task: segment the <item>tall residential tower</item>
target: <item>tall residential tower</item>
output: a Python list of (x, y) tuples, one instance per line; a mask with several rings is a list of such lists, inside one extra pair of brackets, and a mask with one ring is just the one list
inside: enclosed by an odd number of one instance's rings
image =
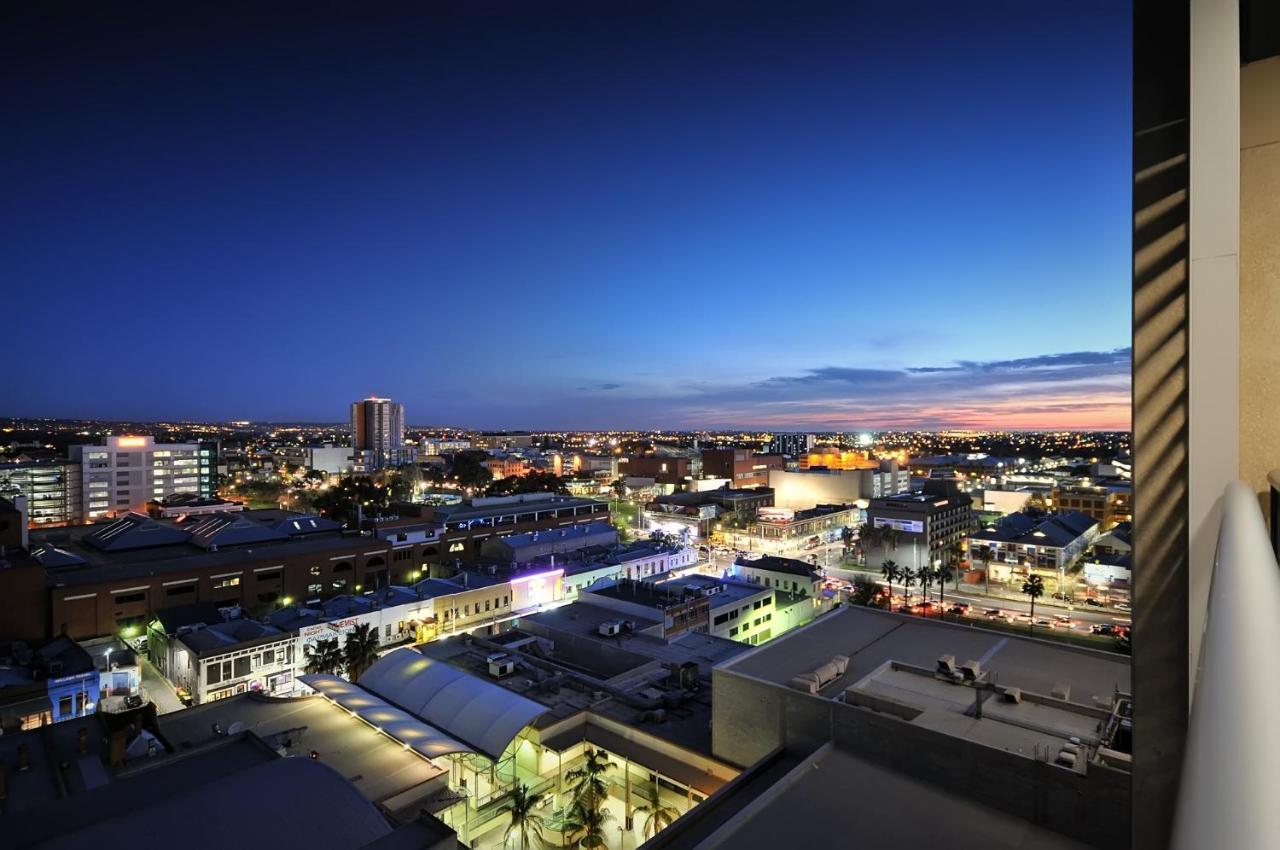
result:
[(356, 463), (367, 469), (374, 469), (406, 462), (404, 436), (405, 432), (404, 406), (389, 399), (371, 397), (352, 403), (351, 414), (354, 456)]

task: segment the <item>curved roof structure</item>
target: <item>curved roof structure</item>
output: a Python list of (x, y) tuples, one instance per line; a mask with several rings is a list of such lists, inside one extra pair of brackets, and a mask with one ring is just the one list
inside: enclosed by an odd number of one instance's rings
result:
[(401, 649), (388, 654), (369, 668), (359, 680), (359, 686), (433, 725), (447, 734), (471, 745), (467, 748), (497, 759), (519, 732), (546, 711), (546, 707), (497, 685), (409, 649)]
[(333, 702), (426, 758), (430, 758), (457, 752), (470, 752), (472, 747), (452, 738), (429, 724), (390, 704), (355, 684), (336, 676), (325, 674), (310, 674), (299, 677), (302, 682), (322, 694)]

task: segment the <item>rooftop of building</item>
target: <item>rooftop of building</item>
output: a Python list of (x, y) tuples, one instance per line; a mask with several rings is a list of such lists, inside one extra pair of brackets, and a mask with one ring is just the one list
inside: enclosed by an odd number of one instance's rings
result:
[(228, 515), (256, 525), (252, 541), (242, 537), (219, 544), (216, 530), (206, 548), (193, 541), (188, 534), (193, 525), (132, 514), (112, 522), (33, 532), (31, 548), (36, 563), (45, 566), (51, 585), (70, 585), (234, 565), (263, 558), (300, 556), (329, 551), (356, 551), (370, 541), (341, 531), (334, 523), (306, 515), (275, 511), (246, 511)]
[(6, 687), (25, 685), (44, 680), (90, 673), (97, 669), (93, 657), (73, 640), (63, 635), (32, 648), (23, 642), (0, 643), (0, 695)]
[(745, 559), (740, 556), (735, 562), (735, 566), (740, 566), (746, 568), (795, 575), (807, 578), (815, 578), (818, 574), (818, 567), (805, 561), (773, 555), (768, 555), (752, 560)]
[(176, 493), (167, 497), (148, 503), (162, 509), (189, 508), (204, 508), (216, 506), (240, 506), (242, 503), (215, 496), (202, 496), (197, 493)]
[(186, 632), (177, 639), (198, 657), (216, 654), (233, 647), (241, 647), (248, 644), (264, 643), (289, 639), (291, 635), (274, 626), (247, 619), (237, 619), (221, 622), (216, 622)]
[(760, 594), (773, 591), (763, 585), (702, 575), (691, 575), (668, 580), (662, 583), (665, 587), (679, 588), (691, 593), (701, 593), (711, 597), (713, 608), (749, 599)]
[(659, 610), (685, 602), (689, 597), (683, 589), (666, 582), (660, 583), (636, 579), (620, 578), (613, 580), (603, 580), (592, 585), (588, 592), (593, 595), (648, 607)]
[[(163, 734), (179, 753), (217, 741), (236, 724), (273, 744), (284, 744), (288, 755), (306, 755), (315, 750), (319, 761), (344, 775), (367, 800), (389, 802), (394, 813), (397, 798), (440, 775), (442, 770), (320, 696), (279, 699), (247, 694), (163, 715), (159, 722)], [(416, 814), (416, 800), (401, 800), (399, 807)]]
[(870, 508), (884, 507), (888, 508), (910, 506), (936, 506), (941, 508), (950, 507), (963, 503), (968, 504), (971, 500), (968, 494), (944, 494), (932, 493), (920, 490), (889, 495), (873, 498), (870, 503)]
[(972, 532), (970, 540), (1026, 545), (1064, 547), (1081, 537), (1097, 526), (1098, 521), (1078, 511), (1068, 511), (1048, 514), (1025, 511), (1007, 515), (992, 526)]
[[(546, 706), (547, 711), (532, 724), (539, 730), (551, 729), (570, 717), (589, 711), (703, 754), (710, 754), (711, 689), (708, 682), (695, 693), (685, 693), (671, 681), (671, 672), (660, 663), (644, 665), (631, 679), (606, 686), (594, 675), (568, 662), (559, 669), (545, 661), (540, 665), (523, 659), (515, 673), (493, 681), (506, 689)], [(476, 676), (488, 678), (488, 656), (503, 649), (502, 644), (480, 641), (451, 640), (423, 644), (418, 650), (428, 657), (443, 662)], [(566, 648), (549, 652), (546, 661), (554, 662), (562, 651), (567, 659), (589, 657), (593, 652), (580, 649), (574, 654)], [(564, 747), (573, 741), (548, 741), (551, 746)], [(655, 709), (665, 707), (668, 694), (673, 708), (655, 713)], [(629, 644), (626, 651), (641, 655)], [(600, 644), (600, 651), (607, 651), (607, 644)]]
[(1116, 525), (1104, 533), (1097, 542), (1104, 544), (1111, 542), (1105, 539), (1111, 537), (1114, 541), (1125, 545), (1132, 546), (1132, 522), (1121, 522)]
[(435, 506), (434, 518), (443, 522), (461, 522), (513, 513), (562, 508), (587, 507), (598, 505), (607, 506), (607, 502), (587, 498), (549, 493), (531, 493), (500, 497), (478, 497), (455, 504)]
[(977, 660), (1003, 684), (1014, 685), (1035, 693), (1050, 694), (1058, 685), (1069, 685), (1073, 701), (1088, 703), (1094, 699), (1107, 700), (1117, 691), (1130, 692), (1130, 665), (1128, 657), (1111, 653), (1081, 649), (1029, 638), (987, 631), (977, 627), (942, 622), (855, 606), (837, 610), (723, 665), (726, 671), (785, 685), (795, 676), (815, 669), (839, 653), (850, 658), (846, 672), (820, 689), (821, 696), (834, 697), (890, 660), (934, 670), (940, 656), (953, 655), (959, 665), (970, 659)]
[(723, 487), (715, 489), (692, 492), (678, 492), (656, 497), (654, 501), (659, 504), (677, 504), (687, 506), (705, 504), (712, 504), (721, 501), (756, 499), (770, 496), (774, 494), (773, 488), (766, 487), (748, 488), (740, 488)]
[[(665, 665), (695, 663), (709, 680), (711, 666), (740, 655), (750, 648), (746, 644), (704, 633), (688, 632), (672, 639), (666, 639), (643, 633), (660, 622), (631, 615), (622, 616), (614, 609), (579, 601), (567, 605), (520, 617), (517, 623), (523, 626), (531, 624), (561, 633), (589, 639), (593, 651), (619, 649), (655, 660)], [(615, 622), (623, 619), (631, 621), (635, 628), (621, 631), (618, 635), (609, 637), (600, 636), (599, 625)]]
[[(1085, 850), (1088, 846), (1000, 810), (979, 803), (937, 785), (879, 766), (829, 742), (810, 754), (779, 752), (659, 833), (647, 846), (657, 850), (691, 850), (697, 846), (819, 847), (848, 845), (865, 847), (942, 846), (958, 849), (997, 848), (1008, 850)], [(901, 817), (905, 800), (911, 810), (928, 813), (927, 817)], [(857, 787), (857, 803), (851, 806), (848, 791)]]
[(557, 542), (571, 543), (601, 536), (613, 536), (616, 540), (617, 530), (610, 522), (594, 521), (552, 529), (524, 532), (496, 538), (497, 541), (514, 550), (526, 547)]
[[(194, 829), (212, 804), (237, 812), (238, 826), (264, 845), (291, 846), (298, 841), (343, 850), (372, 847), (404, 828), (421, 841), (425, 836), (415, 824), (396, 828), (369, 800), (361, 798), (350, 781), (332, 767), (314, 759), (282, 759), (251, 735), (239, 735), (192, 752), (158, 757), (155, 762), (116, 775), (105, 784), (70, 800), (53, 801), (6, 826), (6, 846), (21, 848), (75, 848), (116, 843), (142, 822), (157, 835), (182, 835), (182, 845), (203, 850), (225, 847), (226, 835), (218, 829)], [(267, 798), (280, 800), (282, 805), (317, 807), (303, 824), (295, 818), (283, 818), (260, 802)]]

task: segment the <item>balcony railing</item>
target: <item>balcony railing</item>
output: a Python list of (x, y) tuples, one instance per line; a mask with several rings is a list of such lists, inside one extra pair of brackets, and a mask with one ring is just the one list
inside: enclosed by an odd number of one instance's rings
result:
[(1222, 517), (1190, 717), (1172, 845), (1175, 850), (1200, 850), (1213, 847), (1248, 848), (1275, 846), (1277, 822), (1277, 773), (1280, 767), (1280, 574), (1256, 495), (1246, 484), (1236, 482), (1224, 492)]

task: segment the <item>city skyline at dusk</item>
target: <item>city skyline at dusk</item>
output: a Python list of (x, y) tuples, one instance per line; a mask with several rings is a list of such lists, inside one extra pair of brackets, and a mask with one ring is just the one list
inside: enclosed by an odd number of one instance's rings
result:
[[(134, 419), (340, 421), (348, 399), (376, 393), (403, 401), (411, 422), (489, 428), (766, 428), (778, 430), (884, 428), (1128, 429), (1130, 422), (1130, 24), (1124, 4), (1089, 3), (972, 17), (819, 5), (802, 19), (781, 8), (652, 10), (433, 8), (415, 16), (279, 5), (247, 15), (101, 10), (55, 30), (32, 9), (12, 26), (17, 121), (5, 144), (4, 249), (12, 314), (47, 317), (10, 326), (10, 345), (41, 356), (0, 379), (6, 415)], [(50, 343), (50, 327), (93, 328)]]

